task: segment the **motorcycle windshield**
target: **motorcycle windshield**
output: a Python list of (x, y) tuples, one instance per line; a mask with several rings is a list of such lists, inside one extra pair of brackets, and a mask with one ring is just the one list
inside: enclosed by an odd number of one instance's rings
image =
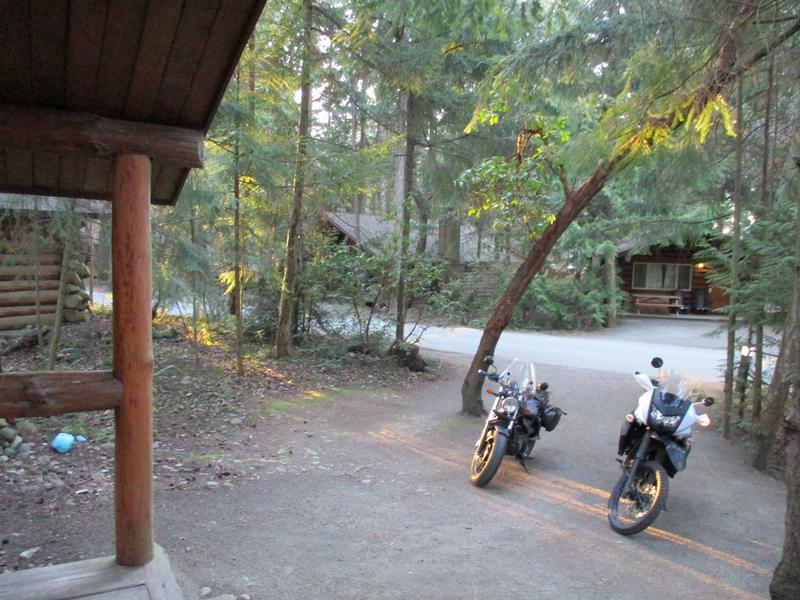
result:
[(679, 371), (675, 370), (662, 370), (660, 376), (659, 385), (662, 397), (666, 402), (674, 401), (675, 404), (679, 404), (683, 401), (691, 399), (692, 391), (692, 385), (688, 377)]
[(533, 362), (526, 363), (516, 358), (515, 358), (501, 374), (502, 381), (512, 381), (522, 389), (530, 388), (535, 390), (535, 370)]

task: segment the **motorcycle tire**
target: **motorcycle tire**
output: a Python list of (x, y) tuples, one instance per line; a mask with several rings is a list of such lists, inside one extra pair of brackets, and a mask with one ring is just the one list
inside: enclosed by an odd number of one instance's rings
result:
[(487, 432), (483, 443), (478, 446), (473, 456), (471, 464), (470, 480), (472, 484), (478, 487), (482, 487), (488, 484), (498, 469), (505, 453), (507, 444), (507, 437), (493, 428)]
[(621, 493), (627, 479), (627, 474), (623, 474), (613, 489), (608, 502), (608, 520), (611, 527), (614, 531), (623, 535), (631, 535), (641, 532), (653, 523), (665, 505), (668, 493), (668, 476), (663, 466), (655, 461), (648, 461), (639, 465), (638, 471), (627, 494), (628, 498), (621, 498)]

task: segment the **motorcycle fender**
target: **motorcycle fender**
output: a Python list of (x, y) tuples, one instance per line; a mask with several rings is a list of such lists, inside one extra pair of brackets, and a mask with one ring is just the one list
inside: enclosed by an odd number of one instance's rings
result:
[(510, 435), (508, 429), (504, 426), (498, 424), (495, 427), (496, 432), (506, 437), (507, 439)]
[(674, 467), (676, 472), (681, 471), (685, 469), (688, 455), (688, 449), (683, 448), (683, 447), (675, 442), (671, 442), (666, 444), (665, 448), (670, 461)]

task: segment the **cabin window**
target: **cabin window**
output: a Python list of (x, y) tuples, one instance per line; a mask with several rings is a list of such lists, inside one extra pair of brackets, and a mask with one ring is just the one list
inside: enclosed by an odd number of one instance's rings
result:
[(687, 291), (691, 289), (692, 266), (688, 264), (662, 263), (633, 263), (633, 289), (666, 290), (670, 291), (678, 289)]

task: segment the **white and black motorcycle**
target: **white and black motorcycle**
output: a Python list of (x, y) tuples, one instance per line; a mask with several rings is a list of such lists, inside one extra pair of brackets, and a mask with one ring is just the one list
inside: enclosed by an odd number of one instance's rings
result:
[(516, 358), (501, 374), (493, 365), (493, 357), (488, 356), (484, 359), (490, 370), (478, 372), (499, 386), (488, 391), (495, 398), (475, 448), (471, 463), (470, 480), (476, 486), (483, 487), (493, 478), (505, 454), (516, 457), (525, 469), (524, 459), (529, 458), (542, 430), (553, 431), (564, 413), (560, 408), (550, 405), (548, 383), (536, 384), (533, 363), (523, 363)]
[[(633, 377), (645, 391), (640, 397), (636, 409), (625, 417), (620, 434), (618, 451), (623, 473), (611, 493), (608, 503), (608, 520), (613, 530), (626, 536), (640, 532), (652, 524), (665, 505), (668, 493), (668, 478), (685, 469), (692, 444), (692, 432), (696, 425), (706, 427), (710, 425), (709, 415), (697, 413), (695, 407), (699, 405), (711, 406), (714, 401), (710, 396), (699, 402), (692, 402), (690, 383), (678, 371), (662, 371), (658, 380), (652, 379), (645, 374), (636, 372)], [(659, 369), (664, 365), (662, 359), (657, 357), (650, 362), (653, 367)]]

